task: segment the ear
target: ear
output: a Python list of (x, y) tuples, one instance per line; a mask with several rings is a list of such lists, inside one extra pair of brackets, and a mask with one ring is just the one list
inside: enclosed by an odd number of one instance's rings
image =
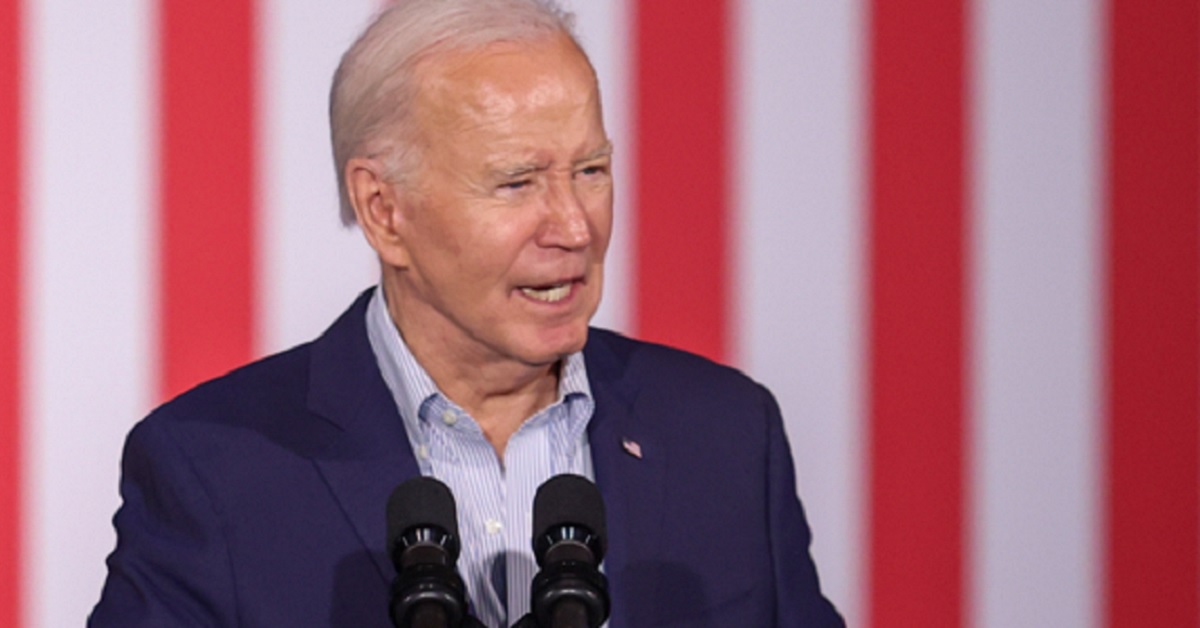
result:
[(384, 264), (401, 268), (409, 266), (409, 255), (403, 240), (404, 201), (397, 192), (397, 187), (386, 179), (383, 164), (378, 160), (357, 156), (348, 161), (344, 173), (347, 193), (358, 223), (369, 243)]

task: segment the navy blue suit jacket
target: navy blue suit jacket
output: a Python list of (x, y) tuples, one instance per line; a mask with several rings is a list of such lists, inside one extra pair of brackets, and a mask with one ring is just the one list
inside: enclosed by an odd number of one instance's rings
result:
[[(384, 552), (386, 499), (397, 484), (419, 473), (397, 408), (380, 374), (365, 331), (365, 294), (319, 339), (208, 382), (157, 409), (130, 432), (124, 453), (121, 489), (123, 504), (113, 520), (119, 536), (101, 598), (88, 624), (94, 626), (288, 626), (387, 627), (388, 590), (395, 572)], [(765, 389), (733, 370), (683, 352), (592, 329), (584, 354), (596, 407), (589, 430), (596, 480), (606, 503), (610, 550), (605, 562), (612, 598), (611, 628), (675, 626), (726, 628), (841, 626), (841, 619), (822, 595), (809, 551), (810, 533), (794, 488), (793, 467), (776, 402)], [(635, 458), (622, 445), (623, 438), (639, 443), (643, 456)]]

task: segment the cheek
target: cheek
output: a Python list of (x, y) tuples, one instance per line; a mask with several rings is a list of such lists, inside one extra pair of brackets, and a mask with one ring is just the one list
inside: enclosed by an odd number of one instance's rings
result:
[(602, 256), (606, 252), (612, 229), (612, 197), (610, 192), (590, 202), (587, 210), (595, 244), (594, 249)]
[(481, 221), (469, 226), (464, 226), (459, 243), (458, 251), (450, 262), (458, 265), (462, 273), (480, 281), (494, 284), (502, 281), (519, 257), (525, 243), (529, 238), (525, 235), (527, 230), (515, 216), (508, 219)]
[(431, 291), (442, 295), (436, 298), (447, 304), (477, 303), (486, 297), (486, 288), (495, 281), (488, 281), (495, 273), (496, 264), (493, 240), (489, 238), (487, 229), (481, 229), (467, 220), (453, 220), (443, 216), (441, 220), (428, 220), (412, 233), (411, 245), (415, 269)]

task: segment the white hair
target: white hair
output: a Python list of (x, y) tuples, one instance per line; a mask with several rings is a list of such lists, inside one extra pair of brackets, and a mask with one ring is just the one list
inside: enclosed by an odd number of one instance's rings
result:
[(415, 76), (418, 63), (436, 53), (472, 51), (496, 42), (540, 40), (564, 34), (578, 45), (574, 32), (574, 16), (559, 6), (556, 0), (401, 0), (379, 13), (342, 57), (333, 79), (330, 97), (331, 136), (343, 223), (350, 225), (356, 221), (344, 178), (345, 166), (352, 157), (369, 156), (384, 159), (390, 179), (401, 180), (413, 169), (415, 128), (411, 112), (416, 91)]

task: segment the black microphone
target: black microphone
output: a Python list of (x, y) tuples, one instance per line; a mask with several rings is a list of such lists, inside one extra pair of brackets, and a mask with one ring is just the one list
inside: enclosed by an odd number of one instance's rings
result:
[(398, 628), (457, 628), (475, 623), (463, 623), (468, 618), (464, 584), (455, 567), (460, 550), (454, 496), (446, 485), (432, 478), (416, 477), (401, 484), (392, 492), (387, 505), (387, 551), (397, 570), (397, 576), (393, 584), (390, 611), (392, 622)]
[(598, 571), (606, 549), (606, 532), (603, 500), (597, 487), (590, 481), (578, 475), (563, 474), (552, 477), (539, 487), (534, 498), (533, 515), (534, 528), (533, 549), (540, 569), (532, 584), (532, 616), (540, 628), (597, 628), (609, 617), (610, 605), (606, 578)]

